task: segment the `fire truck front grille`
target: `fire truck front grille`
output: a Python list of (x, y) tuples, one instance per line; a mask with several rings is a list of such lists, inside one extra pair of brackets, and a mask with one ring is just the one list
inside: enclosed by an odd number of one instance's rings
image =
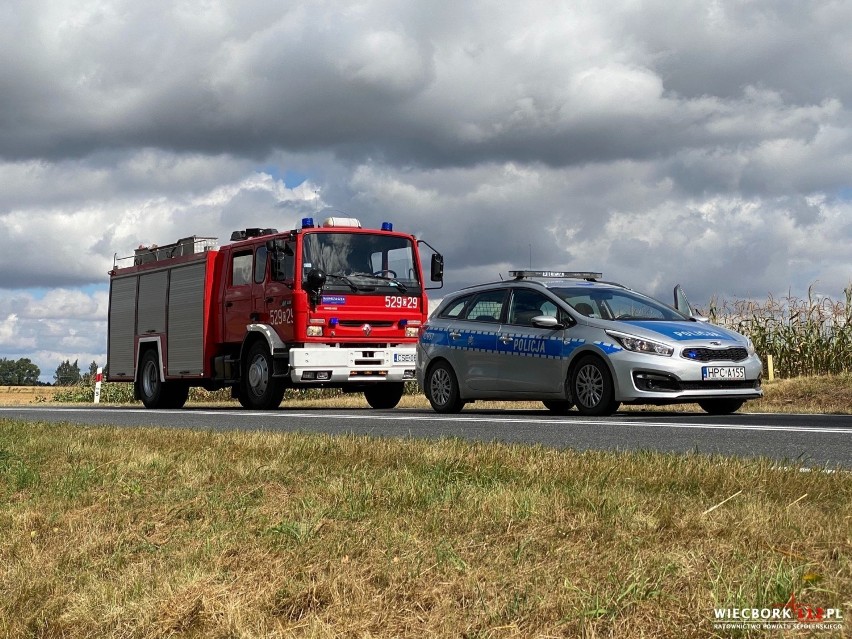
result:
[(340, 320), (339, 325), (343, 327), (354, 328), (359, 328), (367, 324), (374, 328), (388, 328), (393, 326), (394, 322), (392, 321), (357, 320)]
[(398, 345), (398, 343), (394, 342), (371, 343), (357, 342), (344, 342), (340, 344), (340, 348), (349, 348), (359, 350), (376, 349), (376, 350)]

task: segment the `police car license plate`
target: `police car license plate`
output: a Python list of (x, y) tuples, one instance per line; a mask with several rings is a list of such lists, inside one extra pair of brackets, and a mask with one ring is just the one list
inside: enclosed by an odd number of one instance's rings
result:
[(394, 353), (394, 363), (415, 363), (415, 354), (406, 354)]
[(702, 380), (745, 380), (745, 367), (741, 366), (702, 366)]

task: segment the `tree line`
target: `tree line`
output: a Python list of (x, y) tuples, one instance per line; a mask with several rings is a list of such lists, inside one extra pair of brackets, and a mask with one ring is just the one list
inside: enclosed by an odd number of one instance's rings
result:
[[(34, 386), (51, 385), (40, 381), (41, 369), (28, 358), (21, 358), (17, 360), (2, 358), (0, 362), (0, 385), (9, 386)], [(79, 384), (89, 384), (93, 382), (97, 373), (98, 363), (92, 361), (87, 372), (82, 373), (77, 359), (72, 363), (69, 359), (60, 363), (54, 374), (54, 385), (61, 386), (71, 386)]]

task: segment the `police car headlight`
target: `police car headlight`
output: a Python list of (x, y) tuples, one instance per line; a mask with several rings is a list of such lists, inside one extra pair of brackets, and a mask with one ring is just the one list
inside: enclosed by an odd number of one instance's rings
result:
[(756, 349), (751, 339), (747, 337), (746, 338), (746, 346), (747, 352), (749, 356), (752, 356), (756, 354)]
[(615, 331), (606, 331), (608, 335), (616, 339), (623, 348), (630, 351), (648, 354), (664, 356), (671, 356), (674, 350), (671, 346), (643, 338)]

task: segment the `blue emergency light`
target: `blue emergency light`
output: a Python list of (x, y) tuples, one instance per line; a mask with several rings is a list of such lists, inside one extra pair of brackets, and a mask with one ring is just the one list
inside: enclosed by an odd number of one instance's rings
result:
[(306, 218), (302, 218), (302, 228), (313, 228), (314, 226), (314, 221), (312, 217), (304, 217)]
[(393, 231), (393, 224), (390, 222), (383, 222), (381, 226), (381, 230), (384, 231)]

